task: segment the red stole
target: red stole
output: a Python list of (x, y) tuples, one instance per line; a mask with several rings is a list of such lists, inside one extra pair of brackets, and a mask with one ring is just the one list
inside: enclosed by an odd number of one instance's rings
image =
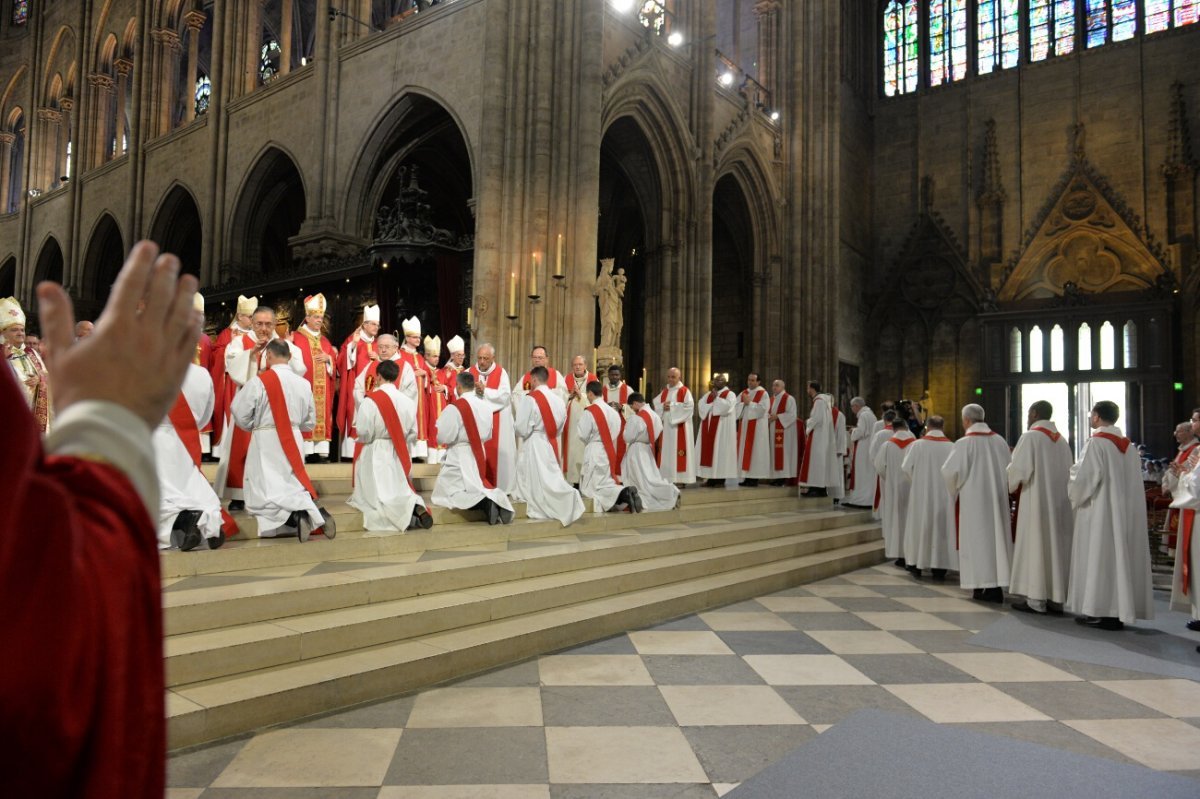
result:
[(1092, 435), (1093, 438), (1101, 438), (1106, 439), (1114, 443), (1122, 454), (1125, 454), (1130, 444), (1130, 439), (1121, 437), (1105, 432), (1099, 432)]
[(1047, 436), (1054, 443), (1056, 443), (1063, 437), (1058, 433), (1053, 432), (1045, 428), (1035, 427), (1033, 429)]
[[(365, 399), (371, 400), (377, 407), (390, 437), (396, 454), (402, 466), (407, 481), (411, 490), (416, 494), (416, 490), (411, 478), (412, 463), (405, 434), (397, 412), (391, 398), (381, 390), (366, 395)], [(355, 460), (362, 451), (356, 448)]]
[[(786, 429), (778, 419), (775, 420), (773, 432), (773, 468), (777, 471), (784, 469), (785, 451), (785, 443)], [(782, 392), (778, 397), (773, 397), (771, 411), (778, 416), (786, 407), (790, 397), (786, 392)], [(800, 432), (799, 419), (795, 425), (798, 439), (802, 439)], [(803, 446), (800, 440), (797, 441), (798, 449)]]
[[(757, 419), (749, 419), (743, 429), (739, 429), (739, 434), (744, 437), (745, 443), (742, 460), (741, 469), (745, 471), (749, 470), (754, 446), (754, 438), (757, 426)], [(766, 390), (760, 387), (752, 398), (752, 402), (757, 403)], [(748, 389), (743, 391), (741, 396), (748, 396)]]
[[(196, 469), (201, 469), (201, 454), (200, 433), (193, 414), (184, 394), (180, 392), (175, 403), (168, 416), (177, 434), (187, 451)], [(221, 510), (223, 532), (228, 536), (237, 532), (238, 528), (236, 522), (223, 506)]]
[(1182, 592), (1185, 596), (1189, 594), (1191, 577), (1191, 568), (1190, 564), (1193, 530), (1196, 513), (1195, 509), (1185, 509), (1182, 514), (1181, 524), (1182, 528), (1182, 539), (1180, 556), (1181, 560), (1181, 572)]
[[(799, 478), (800, 482), (807, 482), (810, 466), (810, 456), (812, 445), (812, 441), (815, 430), (807, 432), (804, 438), (804, 446), (802, 462)], [(830, 401), (831, 416), (834, 427), (834, 439), (836, 443), (837, 430), (836, 426), (841, 412)]]
[(535, 390), (528, 394), (538, 406), (540, 412), (545, 434), (554, 452), (556, 463), (559, 459), (558, 436), (559, 432), (556, 426), (554, 417), (547, 398), (542, 392)]
[(902, 450), (906, 448), (917, 440), (916, 438), (901, 439), (896, 437), (891, 437), (888, 441), (894, 444)]
[[(628, 404), (628, 398), (631, 392), (627, 383), (622, 382), (619, 388), (617, 401), (623, 406)], [(610, 404), (609, 392), (610, 388), (608, 383), (603, 383), (603, 400), (606, 404)]]
[[(567, 405), (567, 416), (564, 428), (562, 456), (562, 463), (564, 474), (568, 471), (570, 460), (570, 447), (573, 427), (571, 421), (574, 403), (568, 398)], [(564, 378), (569, 396), (572, 390), (582, 398), (586, 400), (586, 386), (588, 382), (596, 381), (597, 377), (589, 372), (585, 374), (581, 386), (578, 379), (572, 374)]]
[(319, 333), (314, 335), (303, 325), (292, 335), (292, 342), (298, 346), (306, 366), (306, 377), (312, 388), (316, 413), (316, 426), (314, 430), (303, 434), (304, 441), (328, 441), (331, 436), (330, 425), (334, 391), (330, 383), (330, 377), (327, 365), (315, 365), (315, 355), (318, 350), (329, 357), (331, 364), (336, 357), (336, 352), (326, 338)]
[[(484, 445), (484, 451), (486, 455), (486, 473), (481, 471), (484, 476), (485, 483), (490, 483), (490, 487), (495, 487), (498, 475), (498, 452), (500, 433), (500, 410), (493, 412), (493, 425), (492, 436)], [(499, 390), (502, 368), (493, 363), (493, 368), (484, 381), (485, 387), (495, 390)], [(478, 383), (481, 379), (481, 375), (477, 366), (472, 366), (469, 370)], [(474, 425), (473, 417), (470, 424)]]
[(292, 433), (292, 423), (289, 415), (281, 382), (279, 377), (273, 368), (265, 371), (259, 376), (264, 385), (271, 410), (276, 431), (282, 448), (293, 472), (314, 501), (319, 497), (308, 475), (298, 446)]
[[(488, 477), (488, 465), (485, 454), (485, 448), (480, 435), (472, 406), (466, 398), (456, 398), (452, 404), (458, 411), (462, 420), (463, 427), (467, 434), (469, 444), (476, 462), (477, 468), (484, 486), (489, 490), (495, 488), (495, 481)], [(493, 427), (492, 441), (496, 438), (496, 431)]]
[[(687, 471), (687, 454), (688, 438), (686, 424), (682, 423), (676, 426), (676, 474), (683, 473)], [(687, 391), (686, 386), (681, 383), (676, 389), (674, 402), (678, 403), (683, 401)], [(664, 388), (659, 397), (661, 405), (667, 403), (669, 388)], [(658, 462), (661, 467), (661, 449), (662, 439), (665, 435), (665, 422), (664, 431), (659, 440)]]
[(650, 441), (655, 454), (656, 465), (661, 466), (661, 449), (663, 433), (655, 437), (653, 433), (653, 422), (650, 412), (644, 408), (636, 413), (645, 424), (647, 431), (647, 437)]
[(617, 449), (613, 441), (606, 417), (600, 406), (596, 405), (590, 405), (585, 410), (593, 416), (598, 431), (609, 462), (610, 474), (615, 482), (620, 483), (621, 464), (618, 458)]
[[(377, 371), (377, 366), (383, 361), (372, 361), (366, 370), (366, 374), (364, 378), (364, 396), (373, 392), (376, 388), (378, 382)], [(398, 357), (391, 361), (395, 363), (400, 367), (401, 375), (397, 379), (397, 385), (398, 387), (402, 379), (404, 362), (405, 361)]]
[[(715, 440), (721, 418), (710, 412), (701, 423), (701, 443), (700, 466), (712, 468), (715, 446)], [(718, 394), (714, 392), (710, 394), (710, 406), (717, 397), (724, 398), (731, 392), (726, 388)]]
[[(375, 340), (368, 342), (361, 338), (361, 328), (347, 338), (339, 354), (338, 363), (338, 371), (340, 382), (338, 389), (338, 411), (336, 423), (343, 436), (353, 436), (353, 425), (355, 410), (353, 391), (357, 376), (374, 363), (370, 357), (375, 351), (377, 345)], [(352, 351), (355, 355), (354, 365), (350, 366), (350, 355)]]

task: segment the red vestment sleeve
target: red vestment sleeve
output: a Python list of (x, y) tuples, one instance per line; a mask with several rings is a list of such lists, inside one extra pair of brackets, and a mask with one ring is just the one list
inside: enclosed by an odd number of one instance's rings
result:
[(33, 419), (14, 381), (0, 376), (0, 417), (5, 418), (5, 439), (9, 462), (0, 492), (0, 592), (5, 612), (0, 615), (0, 637), (8, 654), (0, 687), (0, 718), (10, 733), (0, 753), (0, 796), (91, 799), (132, 797), (161, 799), (165, 791), (165, 723), (161, 590), (155, 528), (129, 478), (112, 466), (74, 457), (46, 457)]

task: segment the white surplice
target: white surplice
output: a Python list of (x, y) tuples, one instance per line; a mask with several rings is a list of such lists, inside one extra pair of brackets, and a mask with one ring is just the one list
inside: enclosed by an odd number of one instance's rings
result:
[[(513, 427), (512, 394), (510, 379), (508, 373), (498, 364), (493, 363), (492, 367), (485, 373), (479, 371), (476, 381), (477, 388), (482, 385), (484, 392), (484, 398), (492, 407), (493, 413), (499, 413), (494, 418), (492, 434), (498, 441), (496, 473), (497, 488), (509, 494), (513, 493), (516, 481), (515, 470), (517, 450)], [(496, 370), (500, 371), (498, 388), (487, 388), (488, 377)]]
[[(568, 392), (564, 375), (551, 367), (547, 367), (548, 377), (546, 385), (546, 389), (563, 401), (564, 405), (568, 402)], [(520, 402), (530, 392), (523, 376), (522, 381), (512, 386), (512, 397), (510, 403), (510, 408), (515, 418)], [(558, 440), (560, 454), (559, 459), (561, 466), (562, 439), (566, 432), (564, 423), (560, 429)], [(519, 450), (524, 442), (518, 435), (516, 442), (519, 458)]]
[[(735, 410), (736, 397), (732, 391), (726, 388), (718, 392), (710, 392), (701, 398), (699, 404), (700, 425), (698, 429), (695, 445), (697, 456), (697, 476), (701, 479), (724, 479), (737, 478), (738, 473), (737, 454), (737, 438)], [(711, 456), (711, 463), (706, 466), (703, 462), (703, 448), (704, 422), (711, 416), (717, 425)]]
[(879, 476), (887, 481), (889, 491), (882, 497), (880, 512), (885, 548), (885, 558), (907, 558), (905, 547), (905, 528), (908, 511), (911, 486), (909, 478), (902, 468), (907, 449), (916, 438), (906, 429), (892, 431), (893, 435), (878, 448), (874, 460), (874, 467)]
[[(211, 485), (192, 459), (191, 455), (168, 416), (155, 429), (151, 438), (156, 458), (160, 497), (157, 534), (160, 549), (170, 548), (170, 534), (176, 518), (182, 511), (199, 511), (201, 515), (198, 526), (204, 537), (214, 539), (220, 536), (222, 520), (220, 500)], [(189, 364), (181, 389), (198, 429), (202, 429), (212, 417), (215, 399), (215, 394), (210, 373), (201, 366)]]
[[(579, 379), (570, 373), (562, 376), (566, 386), (568, 418), (563, 440), (566, 451), (563, 458), (565, 479), (571, 484), (581, 484), (581, 472), (584, 456), (585, 444), (580, 434), (579, 426), (589, 404), (586, 389), (588, 374)], [(570, 398), (573, 391), (576, 398)]]
[[(884, 442), (891, 438), (893, 432), (890, 428), (880, 427), (872, 436), (869, 449), (873, 470), (875, 456)], [(875, 485), (875, 490), (872, 503), (873, 513), (873, 518), (880, 519), (880, 506), (883, 495), (886, 491), (886, 482), (876, 472)], [(882, 425), (884, 422), (878, 422), (877, 426)]]
[[(426, 507), (423, 499), (412, 490), (381, 413), (374, 401), (365, 401), (360, 405), (356, 419), (357, 441), (364, 445), (355, 467), (355, 486), (347, 504), (363, 512), (364, 529), (371, 531), (405, 531), (411, 524), (415, 506)], [(394, 383), (384, 383), (376, 391), (382, 393), (395, 409), (410, 452), (416, 440), (416, 404), (401, 392)]]
[[(799, 472), (799, 449), (797, 425), (798, 421), (798, 403), (795, 397), (785, 392), (771, 396), (770, 413), (777, 415), (777, 421), (770, 423), (771, 463), (771, 479), (795, 480)], [(782, 434), (782, 465), (776, 462), (774, 439), (777, 434)]]
[[(608, 454), (592, 411), (586, 409), (581, 412), (577, 424), (578, 435), (582, 442), (581, 448), (583, 452), (580, 475), (580, 494), (586, 498), (592, 498), (594, 511), (603, 512), (614, 507), (623, 489), (622, 485), (613, 479)], [(597, 402), (591, 407), (596, 407), (603, 415), (603, 423), (608, 431), (615, 454), (619, 447), (622, 422), (620, 414), (602, 402)]]
[(983, 589), (1008, 586), (1011, 573), (1012, 548), (1011, 521), (1007, 484), (1007, 467), (1011, 459), (1009, 448), (1003, 437), (993, 432), (986, 423), (972, 424), (963, 437), (953, 444), (951, 454), (941, 469), (948, 489), (958, 504), (958, 530), (960, 586), (967, 589)]
[(873, 411), (865, 406), (857, 413), (856, 424), (849, 434), (850, 446), (849, 455), (850, 471), (844, 504), (866, 507), (873, 506), (876, 485), (875, 481), (874, 454), (872, 450), (872, 435), (877, 420)]
[(827, 489), (829, 497), (840, 498), (844, 496), (843, 459), (846, 443), (844, 416), (839, 412), (835, 422), (832, 397), (828, 394), (819, 394), (814, 397), (810, 414), (806, 422), (806, 448), (803, 460), (808, 472), (802, 467), (801, 486)]
[[(549, 437), (556, 437), (566, 418), (566, 404), (546, 386), (540, 386), (518, 401), (514, 432), (523, 442), (517, 456), (514, 499), (526, 502), (528, 517), (532, 519), (556, 519), (564, 528), (582, 516), (585, 509), (579, 492), (566, 482)], [(539, 405), (533, 398), (534, 393), (541, 394), (547, 401), (553, 419), (554, 431), (547, 431)]]
[[(672, 510), (676, 505), (681, 491), (663, 476), (656, 462), (653, 443), (663, 431), (661, 419), (647, 408), (643, 408), (653, 429), (649, 429), (640, 414), (634, 413), (626, 424), (624, 435), (626, 451), (622, 467), (622, 478), (625, 485), (636, 488), (645, 510), (651, 511)], [(668, 454), (664, 450), (663, 459)]]
[[(324, 524), (319, 508), (293, 471), (280, 441), (264, 385), (260, 379), (254, 379), (238, 391), (231, 408), (233, 420), (241, 428), (252, 431), (245, 467), (245, 506), (247, 511), (257, 519), (259, 537), (274, 537), (295, 510), (306, 513), (314, 529)], [(290, 433), (297, 442), (297, 451), (302, 452), (302, 433), (316, 427), (315, 409), (311, 385), (287, 366), (280, 364), (270, 368), (278, 374), (290, 420)]]
[(907, 447), (901, 469), (908, 477), (911, 485), (905, 527), (904, 548), (907, 564), (922, 569), (936, 569), (957, 570), (959, 563), (955, 537), (954, 504), (949, 493), (941, 470), (952, 449), (952, 443), (940, 430), (930, 430), (925, 436)]
[[(1075, 515), (1074, 520), (1070, 579), (1066, 607), (1071, 612), (1085, 616), (1117, 618), (1126, 623), (1154, 617), (1146, 507), (1140, 455), (1116, 426), (1102, 426), (1086, 442), (1079, 462), (1072, 469), (1067, 492)], [(1107, 434), (1127, 443), (1124, 453), (1117, 444), (1099, 434)]]
[[(431, 497), (433, 505), (454, 509), (472, 509), (485, 499), (490, 499), (506, 512), (513, 513), (513, 507), (506, 493), (498, 488), (486, 488), (457, 405), (449, 404), (437, 419), (437, 444), (447, 449)], [(473, 412), (481, 444), (486, 443), (492, 435), (493, 407), (487, 400), (477, 397), (473, 392), (463, 397)]]
[[(771, 425), (767, 420), (771, 404), (769, 392), (764, 388), (760, 387), (752, 392), (746, 389), (738, 397), (735, 409), (736, 416), (740, 423), (738, 438), (737, 462), (740, 478), (770, 479), (771, 475), (772, 436)], [(751, 421), (755, 421), (753, 437), (749, 435), (748, 431)], [(749, 468), (746, 468), (746, 449), (750, 448)]]
[(1068, 484), (1073, 458), (1070, 446), (1065, 436), (1060, 436), (1053, 421), (1037, 421), (1018, 441), (1007, 470), (1009, 493), (1020, 492), (1016, 536), (1009, 590), (1033, 600), (1045, 600), (1062, 604), (1066, 599), (1070, 566), (1073, 520), (1068, 493)]
[[(1200, 467), (1184, 472), (1177, 476), (1169, 472), (1172, 495), (1171, 507), (1180, 515), (1175, 551), (1175, 560), (1172, 584), (1171, 609), (1190, 613), (1192, 619), (1200, 619)], [(1183, 568), (1185, 561), (1188, 565), (1189, 573), (1185, 592)], [(1190, 541), (1187, 527), (1190, 520)], [(1169, 483), (1164, 478), (1164, 486)]]
[[(653, 409), (663, 423), (662, 463), (659, 468), (663, 478), (670, 482), (678, 484), (689, 484), (696, 481), (696, 454), (694, 444), (693, 421), (695, 403), (691, 392), (682, 382), (673, 387), (669, 385), (652, 398)], [(684, 451), (685, 468), (679, 469), (679, 452)]]

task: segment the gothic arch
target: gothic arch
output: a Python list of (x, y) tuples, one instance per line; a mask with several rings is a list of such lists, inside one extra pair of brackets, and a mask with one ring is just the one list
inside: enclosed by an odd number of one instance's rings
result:
[[(467, 183), (468, 197), (473, 197), (474, 187), (478, 185), (475, 154), (466, 129), (456, 111), (439, 96), (423, 89), (410, 86), (402, 89), (394, 101), (377, 116), (359, 147), (344, 195), (345, 199), (341, 215), (346, 224), (342, 227), (361, 239), (371, 240), (375, 213), (390, 178), (398, 165), (440, 131), (455, 130), (463, 145), (457, 156), (466, 162), (465, 175), (459, 175), (458, 183)], [(451, 149), (459, 149), (452, 142)]]
[[(57, 32), (48, 51), (45, 73), (47, 77), (47, 81), (45, 85), (45, 94), (47, 98), (53, 96), (51, 90), (56, 77), (64, 93), (69, 96), (73, 87), (73, 71), (75, 67), (76, 55), (76, 38), (72, 28), (63, 25)], [(67, 79), (64, 84), (62, 75), (66, 71)]]
[(712, 295), (722, 300), (711, 304), (712, 358), (714, 370), (729, 372), (734, 385), (739, 385), (749, 371), (759, 367), (754, 365), (753, 358), (759, 351), (755, 327), (755, 274), (761, 264), (758, 255), (763, 245), (755, 231), (754, 214), (743, 183), (730, 171), (714, 183), (712, 210)]
[(33, 285), (38, 285), (41, 281), (49, 280), (61, 283), (64, 275), (64, 260), (61, 248), (55, 237), (51, 234), (46, 237), (41, 246), (35, 265)]
[(100, 215), (90, 233), (83, 266), (83, 288), (86, 297), (97, 302), (105, 300), (122, 266), (126, 253), (124, 241), (120, 228), (114, 217), (107, 211)]
[(4, 93), (0, 97), (0, 119), (6, 119), (9, 124), (6, 130), (11, 130), (11, 123), (13, 120), (13, 115), (8, 111), (9, 104), (13, 99), (16, 94), (17, 87), (19, 83), (25, 76), (27, 69), (26, 65), (21, 65), (16, 71), (5, 87)]
[(289, 239), (297, 234), (306, 215), (306, 191), (303, 176), (293, 155), (277, 143), (268, 143), (261, 151), (239, 187), (230, 229), (227, 249), (236, 268), (246, 273), (243, 277), (257, 276), (265, 273), (285, 271), (292, 267)]
[[(106, 0), (100, 12), (96, 17), (94, 43), (92, 48), (93, 52), (93, 61), (98, 65), (103, 64), (105, 60), (105, 55), (110, 46), (110, 39), (115, 41), (116, 37), (109, 29), (109, 19), (115, 0)], [(107, 54), (110, 60), (115, 52), (115, 48)], [(109, 65), (111, 69), (111, 60)]]
[(180, 258), (183, 272), (199, 276), (202, 256), (203, 227), (199, 207), (192, 192), (182, 183), (176, 182), (166, 191), (153, 216), (153, 221), (150, 228), (152, 240), (158, 244), (163, 252), (170, 252)]
[(756, 249), (756, 263), (767, 268), (769, 256), (780, 253), (780, 241), (778, 229), (777, 200), (779, 193), (776, 185), (769, 172), (763, 168), (761, 160), (749, 146), (741, 146), (732, 150), (723, 158), (716, 171), (714, 185), (727, 176), (733, 177), (738, 183), (749, 205), (754, 226)]
[(0, 259), (0, 297), (7, 297), (15, 295), (17, 263), (14, 255), (10, 255), (4, 259)]

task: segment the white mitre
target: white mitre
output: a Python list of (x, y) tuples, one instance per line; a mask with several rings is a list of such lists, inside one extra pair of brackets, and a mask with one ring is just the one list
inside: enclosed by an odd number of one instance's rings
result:
[(439, 336), (428, 337), (427, 335), (424, 339), (424, 350), (427, 355), (439, 356), (441, 351), (441, 342)]
[(304, 301), (304, 308), (306, 315), (324, 315), (326, 311), (326, 300), (322, 293), (306, 297)]
[(251, 316), (258, 307), (258, 301), (257, 297), (247, 297), (240, 294), (237, 301), (236, 314), (241, 315)]
[(193, 308), (201, 313), (205, 313), (205, 300), (202, 294), (197, 291), (194, 296)]
[(26, 317), (19, 303), (15, 297), (9, 297), (4, 299), (0, 299), (0, 332), (1, 332), (15, 325), (20, 325), (24, 326), (26, 323)]
[(363, 323), (367, 323), (371, 322), (376, 323), (380, 323), (380, 309), (379, 305), (366, 305), (363, 309)]
[(446, 343), (447, 348), (450, 354), (461, 352), (465, 352), (465, 342), (460, 336), (456, 335)]
[(402, 331), (405, 336), (413, 335), (420, 336), (421, 334), (421, 324), (418, 318), (414, 315), (413, 317), (402, 321)]

